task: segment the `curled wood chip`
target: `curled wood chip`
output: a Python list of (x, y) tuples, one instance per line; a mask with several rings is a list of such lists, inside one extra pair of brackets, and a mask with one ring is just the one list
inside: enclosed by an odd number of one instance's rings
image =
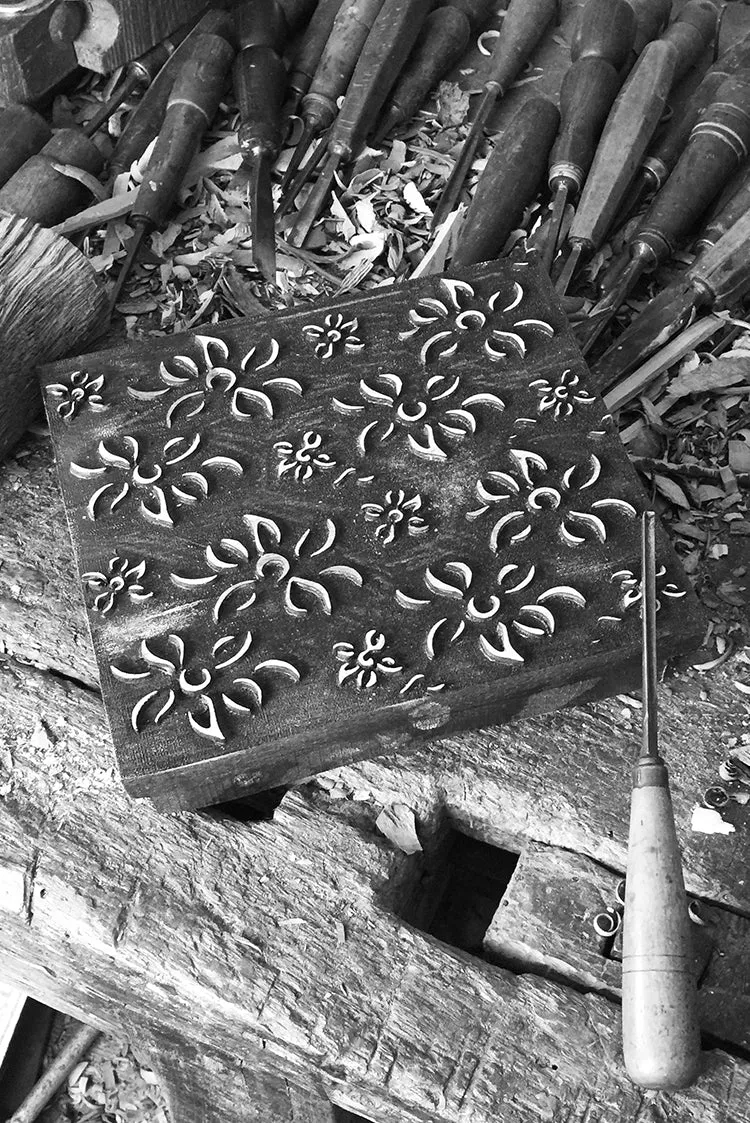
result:
[(408, 855), (422, 850), (416, 831), (416, 825), (414, 813), (407, 805), (398, 802), (385, 807), (378, 817), (375, 824), (382, 834), (398, 848)]

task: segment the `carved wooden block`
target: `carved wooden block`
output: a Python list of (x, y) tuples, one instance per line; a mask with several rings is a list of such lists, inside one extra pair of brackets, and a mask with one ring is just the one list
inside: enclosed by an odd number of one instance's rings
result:
[[(636, 683), (640, 646), (638, 599), (641, 490), (601, 402), (587, 391), (588, 374), (546, 277), (528, 263), (504, 261), (336, 302), (95, 354), (44, 368), (44, 393), (119, 765), (127, 789), (167, 807), (196, 806), (289, 781), (360, 756), (405, 748), (412, 738), (497, 722)], [(684, 576), (663, 535), (660, 539), (660, 652), (665, 655), (696, 644), (702, 628)]]

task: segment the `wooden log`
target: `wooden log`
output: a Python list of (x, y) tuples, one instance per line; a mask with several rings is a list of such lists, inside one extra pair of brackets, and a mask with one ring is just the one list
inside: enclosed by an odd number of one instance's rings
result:
[(0, 214), (0, 362), (2, 366), (3, 409), (0, 413), (0, 458), (4, 457), (41, 410), (41, 401), (35, 373), (36, 365), (82, 347), (103, 314), (105, 305), (104, 289), (89, 261), (66, 240), (28, 220)]
[[(524, 850), (500, 906), (486, 934), (484, 944), (487, 954), (498, 963), (532, 966), (542, 974), (565, 979), (578, 986), (619, 997), (621, 987), (621, 965), (617, 958), (606, 958), (599, 950), (592, 923), (595, 914), (616, 903), (615, 888), (621, 875), (580, 855), (538, 844), (529, 844)], [(699, 914), (704, 924), (693, 926), (701, 1028), (704, 1034), (746, 1049), (750, 1043), (750, 993), (746, 951), (750, 937), (750, 919), (713, 905), (701, 904)]]
[[(301, 793), (288, 793), (272, 821), (241, 825), (197, 813), (160, 816), (145, 801), (130, 803), (115, 782), (101, 704), (92, 693), (26, 667), (7, 664), (0, 673), (0, 730), (4, 747), (2, 782), (9, 785), (0, 808), (0, 873), (6, 886), (0, 942), (7, 977), (97, 1024), (152, 1025), (155, 1015), (177, 1048), (185, 1042), (254, 1064), (262, 1050), (266, 1071), (300, 1084), (313, 1068), (332, 1102), (386, 1123), (487, 1123), (501, 1116), (519, 1123), (596, 1119), (598, 1123), (643, 1120), (642, 1096), (628, 1081), (620, 1060), (619, 1012), (612, 1002), (528, 975), (517, 975), (451, 949), (401, 922), (382, 890), (406, 859), (375, 834), (326, 813)], [(747, 1120), (750, 1064), (715, 1048), (704, 1053), (702, 1074), (695, 1088), (655, 1101), (684, 1123)], [(40, 714), (48, 732), (46, 738), (37, 729)]]

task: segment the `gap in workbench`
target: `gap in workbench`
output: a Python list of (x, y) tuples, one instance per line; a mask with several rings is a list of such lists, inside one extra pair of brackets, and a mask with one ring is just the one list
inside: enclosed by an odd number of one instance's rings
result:
[(515, 869), (519, 854), (499, 848), (452, 830), (450, 840), (442, 852), (441, 870), (430, 870), (428, 881), (435, 903), (431, 912), (421, 908), (423, 930), (446, 943), (477, 956), (483, 956), (483, 938), (496, 912)]

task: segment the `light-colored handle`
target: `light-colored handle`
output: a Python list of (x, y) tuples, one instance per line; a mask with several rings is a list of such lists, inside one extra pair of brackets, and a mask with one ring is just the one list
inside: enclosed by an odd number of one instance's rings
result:
[(652, 1089), (674, 1089), (689, 1086), (697, 1077), (700, 1061), (700, 1037), (690, 929), (678, 841), (676, 835), (666, 769), (660, 757), (642, 758), (637, 764), (632, 798), (623, 933), (622, 1016), (624, 1061), (629, 1077), (639, 1086)]

